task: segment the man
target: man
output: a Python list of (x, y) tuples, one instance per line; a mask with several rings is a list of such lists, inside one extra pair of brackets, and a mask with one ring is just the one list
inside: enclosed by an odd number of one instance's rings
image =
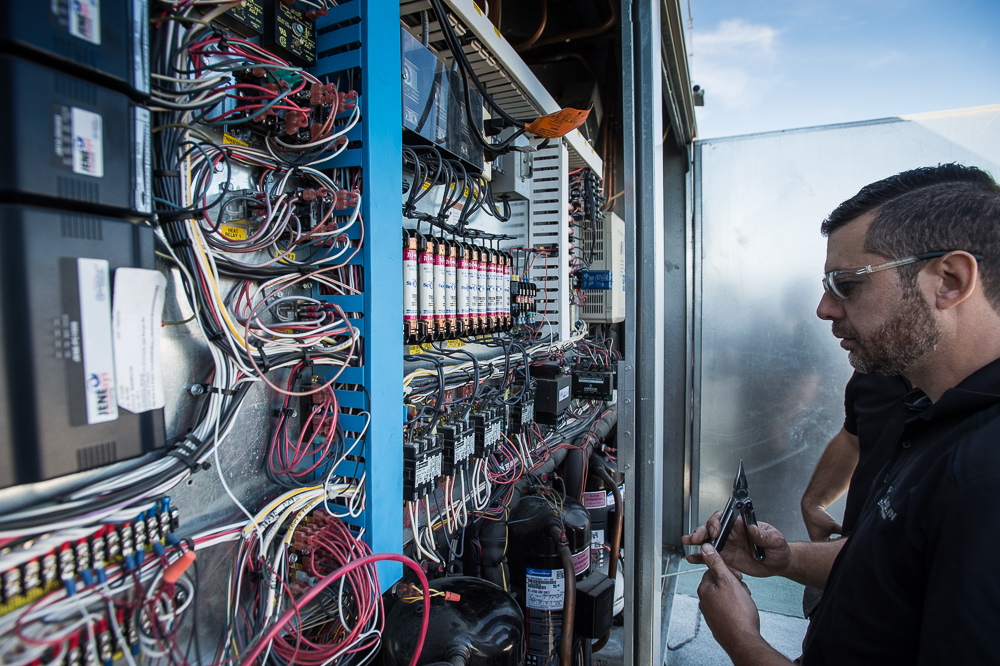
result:
[[(738, 521), (721, 556), (708, 542), (719, 532), (718, 513), (683, 541), (702, 550), (687, 559), (710, 565), (699, 589), (702, 611), (716, 638), (737, 664), (790, 664), (760, 637), (757, 610), (733, 569), (755, 576), (781, 575), (826, 592), (804, 642), (803, 664), (995, 663), (1000, 655), (1000, 578), (993, 563), (1000, 548), (1000, 517), (994, 505), (1000, 482), (1000, 187), (980, 170), (947, 165), (937, 169), (962, 170), (965, 179), (918, 188), (870, 208), (871, 193), (913, 177), (910, 171), (869, 186), (839, 207), (822, 226), (829, 239), (824, 294), (816, 314), (833, 323), (833, 331), (858, 372), (905, 376), (913, 386), (889, 421), (881, 437), (893, 447), (891, 457), (870, 488), (853, 533), (846, 539), (821, 543), (787, 543), (779, 531), (767, 524), (747, 529)], [(765, 549), (765, 561), (757, 562), (749, 552), (750, 541)]]
[[(823, 541), (851, 534), (869, 490), (876, 476), (892, 455), (892, 442), (883, 442), (883, 447), (876, 446), (895, 409), (912, 387), (904, 377), (855, 372), (845, 389), (845, 422), (841, 429), (828, 444), (818, 462), (800, 503), (802, 515), (811, 541)], [(810, 617), (820, 601), (821, 591), (806, 586), (803, 596), (803, 614)], [(842, 522), (838, 524), (826, 509), (846, 492), (848, 496)]]
[[(905, 377), (855, 373), (845, 388), (845, 422), (841, 429), (827, 445), (818, 462), (800, 503), (802, 514), (811, 541), (825, 541), (834, 535), (848, 535), (852, 531), (871, 483), (891, 455), (891, 447), (875, 448), (890, 417), (911, 387)], [(847, 506), (840, 524), (827, 511), (827, 507), (848, 491)]]

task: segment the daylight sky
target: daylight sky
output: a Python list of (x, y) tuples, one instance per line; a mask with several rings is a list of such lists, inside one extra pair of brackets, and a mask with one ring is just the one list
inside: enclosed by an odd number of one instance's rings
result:
[(706, 105), (697, 109), (699, 139), (871, 119), (1000, 103), (1000, 0), (689, 0), (693, 28), (688, 21), (688, 0), (681, 0), (693, 82), (706, 90)]

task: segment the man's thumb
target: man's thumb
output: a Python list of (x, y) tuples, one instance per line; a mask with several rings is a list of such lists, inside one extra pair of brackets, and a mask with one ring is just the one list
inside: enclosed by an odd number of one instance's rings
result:
[(709, 567), (709, 569), (718, 573), (724, 570), (728, 572), (728, 568), (720, 554), (717, 551), (710, 543), (704, 543), (701, 548), (705, 564)]

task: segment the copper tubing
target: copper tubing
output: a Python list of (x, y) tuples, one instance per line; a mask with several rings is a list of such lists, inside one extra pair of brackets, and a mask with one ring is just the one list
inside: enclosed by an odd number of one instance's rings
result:
[[(616, 0), (608, 0), (610, 15), (606, 21), (595, 27), (565, 32), (540, 40), (541, 33), (537, 32), (538, 37), (535, 37), (524, 44), (515, 46), (515, 50), (521, 51), (559, 43), (564, 43), (583, 38), (601, 35), (618, 23), (618, 9)], [(543, 0), (543, 11), (545, 11), (545, 0)], [(544, 30), (544, 21), (540, 28)]]
[(548, 15), (547, 6), (547, 0), (541, 0), (541, 20), (536, 30), (533, 35), (523, 42), (513, 45), (514, 51), (528, 50), (534, 46), (544, 32), (547, 22)]
[(575, 572), (572, 555), (561, 526), (553, 522), (548, 529), (548, 536), (554, 541), (558, 543), (558, 550), (563, 565), (564, 575), (564, 595), (560, 646), (559, 650), (561, 666), (572, 666), (576, 593), (576, 587)]
[[(623, 499), (619, 488), (602, 465), (597, 465), (592, 469), (604, 483), (611, 487), (614, 498), (616, 518), (614, 535), (612, 539), (608, 577), (613, 581), (616, 579), (621, 540), (623, 528)], [(592, 652), (597, 652), (605, 646), (610, 638), (611, 631), (609, 630), (592, 646)]]

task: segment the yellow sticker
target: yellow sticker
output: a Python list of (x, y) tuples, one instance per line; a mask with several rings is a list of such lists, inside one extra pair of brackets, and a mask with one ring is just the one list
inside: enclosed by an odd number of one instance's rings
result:
[(500, 38), (502, 41), (503, 38), (499, 30), (499, 29), (494, 26), (494, 30), (498, 38)]
[(458, 348), (465, 347), (466, 343), (461, 340), (450, 340), (446, 342), (446, 347), (451, 348)]
[(409, 345), (409, 355), (417, 355), (422, 353), (425, 351), (431, 351), (431, 347), (425, 346), (430, 343), (425, 343), (421, 345)]
[(223, 236), (231, 240), (238, 241), (245, 241), (247, 238), (247, 234), (245, 229), (239, 227), (227, 225), (221, 225), (220, 230)]
[(230, 134), (224, 132), (223, 141), (224, 144), (238, 145), (244, 147), (249, 147), (249, 144), (243, 141), (238, 139)]
[(292, 253), (285, 254), (284, 257), (291, 261), (295, 261), (296, 259), (296, 255), (293, 251)]
[(275, 329), (275, 332), (283, 334), (287, 334), (289, 335), (294, 334), (294, 331), (291, 329), (284, 328), (286, 329)]
[(482, 11), (479, 7), (477, 3), (474, 0), (473, 5), (476, 11), (479, 15), (482, 15)]

